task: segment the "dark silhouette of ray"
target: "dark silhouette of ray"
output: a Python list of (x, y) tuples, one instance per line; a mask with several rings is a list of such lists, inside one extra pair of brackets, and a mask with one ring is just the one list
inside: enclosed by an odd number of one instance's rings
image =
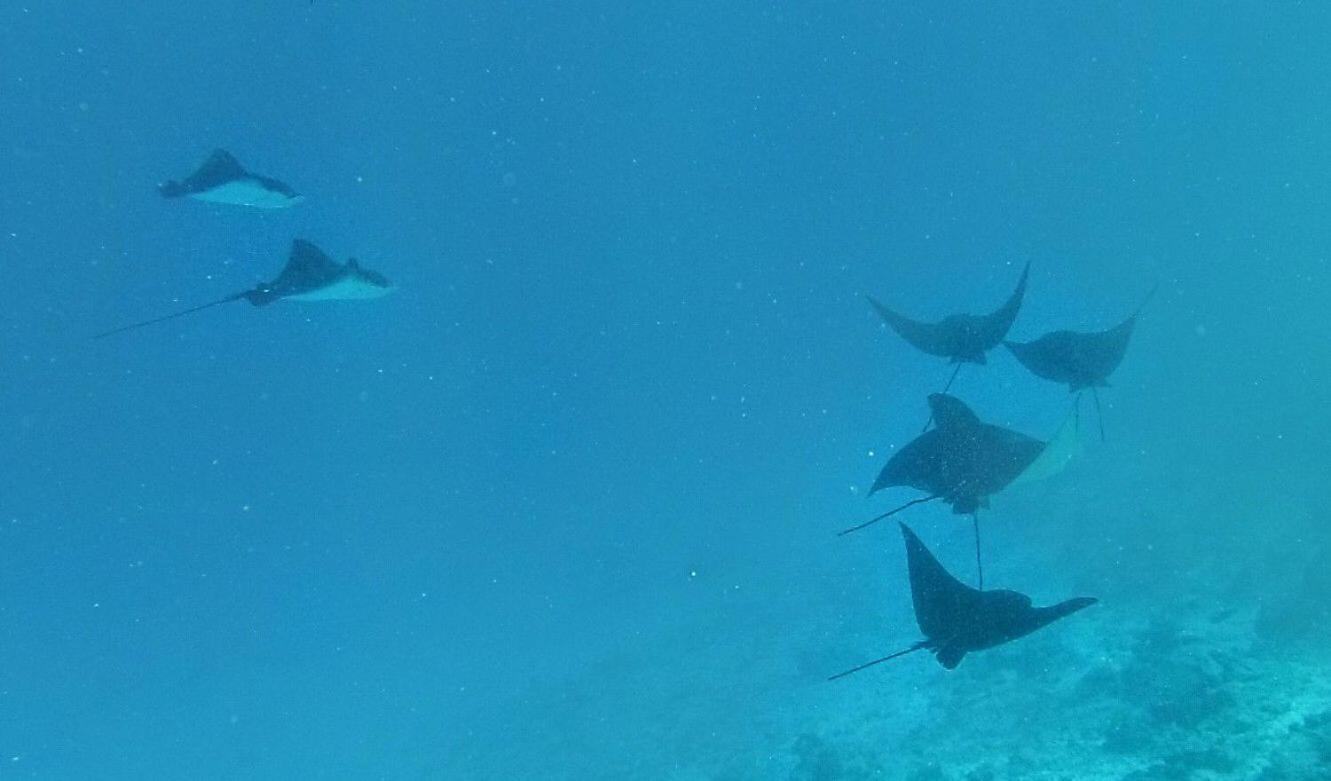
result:
[(334, 261), (313, 244), (297, 238), (293, 243), (286, 265), (274, 280), (202, 305), (98, 333), (91, 338), (98, 339), (190, 314), (219, 305), (244, 299), (256, 306), (263, 306), (281, 300), (312, 301), (362, 299), (377, 298), (391, 291), (392, 283), (376, 272), (361, 268), (354, 257), (342, 265)]
[(1123, 360), (1139, 314), (1157, 291), (1154, 286), (1143, 301), (1129, 317), (1108, 330), (1096, 332), (1057, 331), (1046, 334), (1030, 342), (1003, 341), (1005, 345), (1022, 364), (1035, 375), (1048, 380), (1067, 384), (1071, 393), (1079, 394), (1089, 388), (1095, 401), (1100, 427), (1101, 441), (1105, 439), (1098, 391), (1098, 387), (1109, 387), (1109, 378)]
[(880, 472), (869, 494), (890, 487), (905, 486), (928, 493), (925, 498), (916, 499), (868, 521), (842, 531), (842, 535), (864, 528), (911, 506), (940, 498), (953, 507), (954, 513), (972, 516), (976, 539), (978, 586), (983, 586), (980, 558), (978, 509), (988, 506), (988, 497), (1004, 488), (1021, 475), (1045, 449), (1045, 442), (1008, 429), (982, 422), (960, 399), (944, 394), (932, 394), (928, 400), (936, 427), (921, 434), (894, 454)]
[(954, 363), (986, 363), (985, 353), (1000, 343), (1008, 332), (1020, 308), (1026, 287), (1030, 264), (1026, 263), (1016, 289), (998, 310), (985, 315), (953, 314), (935, 323), (917, 321), (895, 312), (871, 297), (867, 299), (887, 324), (899, 335), (914, 347), (929, 354), (950, 359)]
[(984, 591), (966, 586), (948, 573), (914, 533), (905, 524), (900, 524), (905, 543), (914, 612), (918, 626), (924, 638), (905, 649), (831, 676), (828, 680), (835, 680), (880, 663), (923, 649), (929, 649), (945, 669), (955, 669), (967, 653), (992, 648), (1022, 637), (1097, 602), (1095, 598), (1079, 597), (1045, 607), (1034, 607), (1029, 596), (1009, 590)]
[(870, 495), (886, 488), (902, 486), (914, 488), (942, 498), (959, 514), (970, 514), (985, 505), (988, 497), (1005, 487), (1038, 456), (1045, 443), (1021, 433), (983, 422), (958, 398), (944, 394), (931, 394), (927, 401), (938, 426), (914, 438), (890, 458), (877, 477), (870, 491)]
[[(1021, 306), (1027, 284), (1030, 265), (1028, 261), (1024, 268), (1016, 288), (1000, 308), (986, 315), (954, 314), (934, 323), (918, 321), (907, 317), (885, 306), (871, 296), (867, 296), (870, 303), (887, 325), (912, 346), (928, 354), (947, 358), (956, 365), (941, 392), (947, 394), (957, 377), (963, 363), (986, 364), (985, 353), (1000, 343), (1009, 331)], [(932, 415), (923, 427), (926, 431), (932, 422)]]
[(983, 422), (958, 398), (944, 394), (931, 394), (927, 400), (937, 426), (908, 443), (889, 459), (872, 486), (870, 494), (889, 487), (906, 486), (941, 496), (959, 514), (968, 514), (985, 505), (987, 498), (1008, 485), (1038, 456), (1045, 442), (1015, 431)]

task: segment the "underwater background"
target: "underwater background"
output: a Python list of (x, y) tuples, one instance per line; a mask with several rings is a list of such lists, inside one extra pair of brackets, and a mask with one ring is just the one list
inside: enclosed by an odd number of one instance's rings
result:
[[(1, 2), (0, 19), (0, 779), (1074, 779), (1331, 779), (1331, 535), (1327, 310), (1331, 248), (1331, 7), (1325, 4), (589, 2)], [(986, 584), (1027, 592), (1040, 604), (1085, 593), (1099, 605), (948, 671), (916, 654), (829, 684), (826, 676), (917, 640), (900, 537), (889, 522), (841, 539), (835, 532), (915, 496), (900, 489), (864, 498), (887, 455), (915, 436), (950, 368), (884, 329), (865, 294), (922, 319), (993, 308), (1030, 260), (1032, 279), (1011, 337), (1113, 326), (1159, 284), (1103, 400), (1107, 441), (1085, 429), (1081, 449), (1060, 475), (1000, 492), (984, 515)], [(100, 341), (88, 335), (243, 290), (277, 271), (296, 236), (386, 274), (398, 289), (382, 301), (223, 307)], [(951, 388), (984, 419), (1044, 438), (1069, 414), (1067, 389), (1033, 377), (1001, 348)], [(307, 194), (306, 203), (276, 212), (160, 199), (155, 184), (190, 171), (216, 146)], [(931, 503), (900, 515), (959, 578), (972, 573), (970, 523)]]

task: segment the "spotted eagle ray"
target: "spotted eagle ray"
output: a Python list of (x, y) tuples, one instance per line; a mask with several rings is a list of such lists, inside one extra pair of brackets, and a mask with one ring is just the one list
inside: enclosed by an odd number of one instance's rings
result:
[(1027, 284), (1030, 262), (1024, 268), (1016, 288), (1003, 305), (995, 311), (984, 315), (954, 314), (932, 324), (909, 318), (885, 306), (870, 295), (866, 298), (890, 328), (911, 345), (928, 354), (947, 358), (956, 366), (942, 392), (947, 393), (964, 363), (986, 364), (985, 353), (999, 344), (1010, 329), (1020, 309)]
[(917, 504), (941, 499), (952, 506), (954, 514), (970, 514), (974, 527), (978, 584), (983, 585), (978, 510), (988, 506), (988, 498), (1013, 482), (1035, 463), (1046, 447), (1045, 442), (1009, 429), (982, 422), (963, 402), (952, 396), (939, 393), (928, 396), (928, 403), (936, 426), (913, 439), (892, 456), (883, 468), (869, 491), (869, 496), (884, 488), (904, 486), (925, 492), (927, 496), (907, 503), (856, 526), (842, 530), (840, 536), (864, 528)]
[(159, 193), (166, 198), (186, 197), (209, 202), (272, 209), (287, 208), (303, 201), (304, 197), (279, 180), (250, 173), (226, 150), (216, 149), (196, 171), (182, 181), (169, 180), (158, 185)]
[(1029, 342), (1004, 341), (1005, 345), (1024, 366), (1038, 377), (1067, 385), (1070, 393), (1080, 394), (1089, 387), (1095, 404), (1102, 442), (1105, 437), (1098, 391), (1098, 387), (1109, 387), (1108, 379), (1123, 359), (1138, 316), (1157, 289), (1153, 288), (1129, 317), (1110, 329), (1098, 332), (1054, 331)]
[(929, 649), (945, 669), (955, 669), (967, 653), (989, 649), (1030, 634), (1060, 619), (1096, 603), (1096, 598), (1078, 597), (1045, 607), (1034, 607), (1028, 595), (1008, 590), (985, 591), (971, 588), (961, 583), (946, 570), (908, 527), (900, 523), (905, 542), (913, 605), (917, 624), (924, 638), (906, 649), (866, 663), (832, 676), (828, 680), (835, 680), (880, 663), (923, 649)]
[(287, 263), (276, 279), (214, 301), (167, 315), (127, 325), (98, 334), (93, 338), (100, 338), (186, 315), (219, 305), (244, 299), (258, 308), (278, 301), (311, 301), (360, 300), (378, 298), (390, 293), (394, 286), (381, 274), (361, 267), (355, 257), (342, 264), (337, 263), (311, 242), (298, 239), (293, 242)]

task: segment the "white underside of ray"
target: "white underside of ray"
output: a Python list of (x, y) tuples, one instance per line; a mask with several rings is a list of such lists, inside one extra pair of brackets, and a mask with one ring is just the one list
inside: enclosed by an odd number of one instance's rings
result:
[(1082, 449), (1076, 412), (1069, 412), (1057, 431), (1034, 461), (1010, 485), (1017, 485), (1049, 478), (1063, 471), (1071, 459)]
[(189, 198), (208, 202), (271, 209), (288, 208), (304, 200), (303, 196), (290, 197), (280, 192), (266, 188), (260, 183), (254, 180), (238, 179), (205, 191), (190, 194)]
[(319, 301), (354, 300), (366, 300), (380, 298), (391, 292), (392, 288), (369, 283), (357, 277), (351, 276), (346, 276), (327, 286), (303, 293), (283, 296), (283, 300), (302, 301), (306, 302)]

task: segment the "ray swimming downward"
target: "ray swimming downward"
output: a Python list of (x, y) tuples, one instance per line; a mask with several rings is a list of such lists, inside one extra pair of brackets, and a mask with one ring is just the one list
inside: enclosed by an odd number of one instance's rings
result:
[[(908, 343), (927, 354), (948, 358), (955, 366), (946, 384), (940, 392), (946, 394), (954, 384), (963, 363), (987, 364), (986, 352), (1001, 343), (1010, 329), (1021, 307), (1028, 281), (1030, 265), (1026, 262), (1016, 287), (1001, 307), (985, 315), (954, 314), (932, 323), (912, 319), (889, 308), (871, 296), (867, 296), (869, 302), (888, 326)], [(932, 420), (931, 416), (923, 428), (927, 430)]]
[(881, 663), (924, 649), (930, 650), (942, 667), (954, 670), (968, 653), (993, 648), (1028, 635), (1054, 622), (1096, 603), (1096, 597), (1077, 597), (1045, 607), (1035, 607), (1027, 595), (1014, 591), (973, 589), (961, 583), (944, 568), (909, 527), (900, 523), (905, 544), (913, 607), (917, 625), (924, 638), (904, 649), (830, 676), (828, 680), (836, 680)]
[(882, 468), (868, 495), (890, 487), (910, 487), (926, 494), (867, 521), (843, 530), (838, 535), (845, 535), (874, 524), (912, 506), (941, 499), (952, 507), (954, 513), (971, 516), (976, 546), (977, 584), (984, 586), (978, 510), (987, 506), (989, 498), (1019, 478), (1045, 451), (1047, 443), (1012, 430), (982, 422), (960, 399), (944, 394), (933, 394), (927, 399), (937, 426), (914, 438), (893, 455)]
[(1158, 285), (1153, 287), (1130, 316), (1111, 328), (1097, 332), (1082, 332), (1063, 330), (1047, 333), (1030, 342), (1003, 341), (1005, 345), (1021, 364), (1038, 377), (1068, 385), (1069, 391), (1079, 397), (1086, 389), (1090, 389), (1095, 405), (1101, 440), (1105, 439), (1102, 412), (1097, 388), (1109, 387), (1109, 378), (1123, 360), (1138, 317), (1157, 291)]

